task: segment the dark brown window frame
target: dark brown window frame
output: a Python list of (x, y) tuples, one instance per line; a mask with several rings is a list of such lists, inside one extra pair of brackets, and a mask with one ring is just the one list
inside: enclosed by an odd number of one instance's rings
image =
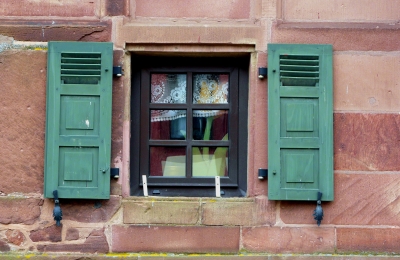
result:
[[(143, 150), (148, 151), (150, 145), (202, 146), (229, 146), (229, 177), (221, 177), (221, 192), (224, 197), (236, 197), (245, 196), (247, 183), (247, 146), (248, 132), (247, 128), (248, 92), (249, 55), (241, 55), (234, 57), (188, 57), (141, 55), (132, 55), (131, 117), (131, 158), (130, 162), (131, 174), (131, 195), (136, 196), (143, 195), (141, 175), (147, 175), (149, 195), (172, 196), (189, 196), (193, 197), (206, 196), (215, 196), (215, 178), (181, 178), (149, 177), (149, 167), (148, 156), (143, 156)], [(187, 118), (191, 118), (191, 109), (229, 109), (229, 141), (212, 140), (208, 141), (190, 140), (152, 140), (148, 139), (149, 131), (149, 109), (165, 109), (165, 105), (149, 102), (149, 91), (144, 91), (146, 87), (150, 85), (150, 73), (187, 73), (188, 97), (191, 91), (191, 73), (229, 73), (230, 77), (229, 104), (214, 104), (210, 106), (203, 104), (169, 104), (168, 109), (188, 109)], [(191, 169), (191, 158), (188, 158), (187, 171)], [(189, 120), (187, 124), (187, 131), (191, 129)], [(139, 118), (141, 120), (133, 120)]]

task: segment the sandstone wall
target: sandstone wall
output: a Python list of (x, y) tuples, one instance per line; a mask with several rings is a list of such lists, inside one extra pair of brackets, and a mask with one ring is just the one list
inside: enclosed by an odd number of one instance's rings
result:
[[(374, 254), (400, 254), (400, 22), (400, 0), (190, 0), (66, 0), (58, 1), (30, 0), (12, 1), (0, 0), (0, 252), (17, 253), (126, 253), (154, 252), (181, 253), (216, 253), (236, 255), (244, 252), (255, 255), (288, 253), (309, 254), (342, 254), (370, 252)], [(130, 52), (222, 52), (226, 53), (245, 52), (251, 57), (249, 91), (248, 198), (146, 198), (129, 196), (129, 140), (130, 64)], [(60, 200), (64, 215), (61, 227), (56, 227), (52, 217), (53, 200), (43, 198), (43, 178), (46, 96), (47, 42), (52, 40), (93, 41), (112, 41), (114, 45), (114, 65), (123, 65), (125, 76), (113, 80), (112, 166), (120, 168), (121, 179), (111, 181), (111, 200)], [(267, 168), (267, 80), (258, 80), (257, 69), (267, 63), (267, 43), (303, 43), (332, 44), (334, 49), (334, 137), (335, 201), (323, 204), (325, 216), (321, 226), (317, 227), (312, 215), (316, 203), (268, 201), (267, 195), (267, 181), (258, 181), (257, 173), (258, 168)]]

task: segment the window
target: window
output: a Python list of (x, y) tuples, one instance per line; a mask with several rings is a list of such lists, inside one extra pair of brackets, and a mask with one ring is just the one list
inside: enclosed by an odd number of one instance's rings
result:
[(248, 71), (249, 61), (248, 57), (223, 58), (187, 57), (160, 57), (135, 55), (132, 59), (133, 77), (131, 95), (131, 195), (142, 195), (141, 176), (146, 175), (150, 195), (171, 196), (215, 196), (215, 176), (221, 176), (221, 196), (245, 196), (247, 172), (247, 121)]

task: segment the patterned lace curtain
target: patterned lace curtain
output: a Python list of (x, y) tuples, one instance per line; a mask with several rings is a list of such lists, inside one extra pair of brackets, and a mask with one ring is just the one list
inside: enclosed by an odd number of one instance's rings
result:
[[(229, 74), (195, 74), (193, 77), (193, 104), (215, 104), (228, 103), (228, 92), (229, 82), (228, 84)], [(180, 103), (182, 104), (186, 103), (187, 84), (186, 79), (186, 74), (152, 74), (151, 81), (151, 103)], [(186, 117), (186, 110), (151, 110), (151, 122), (172, 120), (183, 117)], [(193, 117), (207, 117), (219, 115), (226, 113), (226, 110), (193, 110)]]

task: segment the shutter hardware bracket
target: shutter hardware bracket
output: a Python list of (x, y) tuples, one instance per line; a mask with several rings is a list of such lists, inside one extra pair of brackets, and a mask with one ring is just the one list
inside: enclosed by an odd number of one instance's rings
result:
[(121, 77), (123, 75), (122, 68), (121, 66), (113, 66), (113, 75), (119, 77)]
[(313, 214), (314, 218), (317, 222), (317, 225), (320, 226), (321, 222), (323, 219), (323, 210), (321, 204), (322, 192), (318, 191), (317, 198), (317, 205), (316, 209), (315, 209)]
[(56, 190), (54, 190), (53, 193), (54, 198), (55, 206), (53, 210), (53, 215), (55, 222), (56, 220), (56, 225), (57, 227), (61, 226), (62, 215), (62, 211), (59, 204), (58, 193), (58, 191)]
[(119, 177), (119, 168), (110, 168), (110, 177), (116, 179), (120, 178)]
[(259, 170), (258, 168), (258, 179), (261, 180), (268, 179), (268, 169), (264, 169), (260, 168)]
[(261, 79), (265, 79), (263, 78), (267, 77), (268, 73), (268, 68), (266, 67), (259, 67), (258, 70), (258, 77)]

